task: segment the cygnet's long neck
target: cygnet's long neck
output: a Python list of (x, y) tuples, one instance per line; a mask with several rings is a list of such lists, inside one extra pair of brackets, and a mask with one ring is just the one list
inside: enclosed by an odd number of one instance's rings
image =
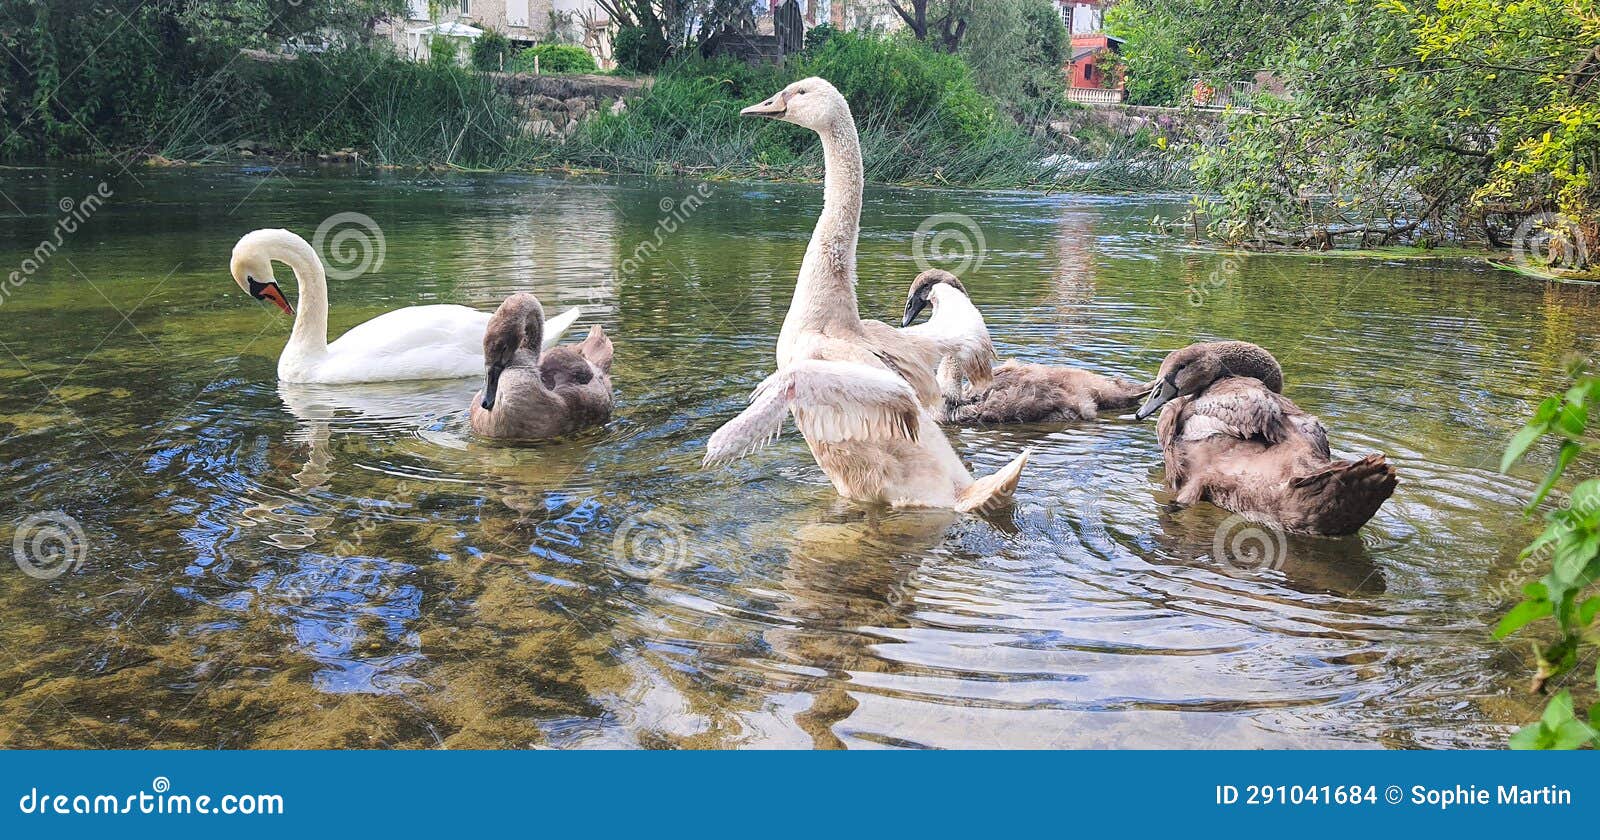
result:
[(859, 233), (864, 175), (860, 145), (854, 122), (846, 109), (826, 129), (819, 131), (823, 147), (825, 168), (823, 208), (804, 258), (794, 296), (780, 336), (780, 346), (788, 346), (785, 340), (803, 331), (853, 332), (861, 330), (856, 295), (856, 252)]

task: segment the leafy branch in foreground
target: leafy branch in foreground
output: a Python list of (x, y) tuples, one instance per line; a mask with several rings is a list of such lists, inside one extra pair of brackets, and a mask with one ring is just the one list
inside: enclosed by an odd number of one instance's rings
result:
[[(1600, 574), (1600, 478), (1589, 478), (1574, 487), (1565, 506), (1546, 513), (1547, 528), (1520, 555), (1550, 565), (1547, 575), (1523, 587), (1524, 598), (1502, 618), (1493, 635), (1500, 639), (1542, 619), (1553, 619), (1560, 637), (1546, 647), (1534, 646), (1538, 669), (1533, 680), (1533, 690), (1543, 692), (1550, 681), (1576, 668), (1582, 650), (1600, 648), (1600, 628), (1595, 625), (1600, 609), (1600, 594), (1592, 594)], [(1532, 420), (1511, 440), (1500, 467), (1505, 470), (1524, 457), (1534, 443), (1549, 435), (1560, 440), (1555, 462), (1526, 509), (1531, 515), (1586, 446), (1591, 406), (1600, 403), (1600, 376), (1580, 364), (1573, 371), (1574, 384), (1564, 395), (1549, 397), (1540, 404)], [(1573, 749), (1585, 746), (1600, 748), (1600, 701), (1589, 707), (1586, 720), (1578, 717), (1570, 690), (1563, 689), (1550, 699), (1540, 720), (1518, 731), (1509, 742), (1514, 749)], [(1600, 690), (1600, 666), (1596, 666), (1596, 687)]]

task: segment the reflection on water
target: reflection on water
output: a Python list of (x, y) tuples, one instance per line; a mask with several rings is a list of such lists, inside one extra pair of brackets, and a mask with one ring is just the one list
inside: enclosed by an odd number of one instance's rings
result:
[[(612, 272), (655, 236), (663, 202), (687, 196), (696, 184), (484, 176), (350, 178), (199, 169), (114, 178), (116, 199), (0, 305), (3, 540), (31, 513), (62, 510), (83, 524), (84, 566), (52, 581), (0, 571), (0, 744), (31, 747), (707, 747), (1496, 746), (1536, 705), (1522, 694), (1524, 660), (1486, 636), (1533, 525), (1517, 514), (1541, 465), (1507, 478), (1494, 470), (1501, 443), (1560, 376), (1563, 356), (1600, 347), (1600, 295), (1463, 264), (1206, 254), (1148, 228), (1143, 219), (1178, 212), (1170, 201), (871, 190), (861, 251), (862, 311), (893, 316), (915, 271), (909, 234), (929, 215), (961, 212), (979, 223), (988, 249), (968, 282), (1004, 356), (1138, 376), (1191, 339), (1252, 338), (1278, 353), (1294, 400), (1324, 417), (1341, 452), (1386, 451), (1403, 476), (1399, 492), (1360, 536), (1336, 541), (1270, 536), (1242, 555), (1230, 548), (1228, 513), (1206, 506), (1177, 510), (1164, 492), (1152, 425), (1127, 422), (948, 432), (976, 473), (992, 472), (1024, 444), (1038, 447), (1013, 510), (994, 519), (870, 509), (838, 501), (796, 435), (723, 471), (699, 469), (705, 439), (764, 376), (820, 196), (816, 187), (725, 184), (632, 272)], [(277, 385), (273, 370), (289, 324), (241, 295), (225, 274), (227, 254), (242, 231), (269, 225), (309, 232), (332, 213), (368, 213), (387, 238), (382, 271), (332, 285), (334, 333), (398, 305), (453, 300), (488, 309), (513, 290), (533, 290), (554, 310), (581, 303), (616, 339), (617, 418), (603, 430), (530, 450), (484, 444), (465, 431), (473, 381), (336, 388)], [(104, 177), (97, 171), (21, 169), (0, 171), (0, 187), (22, 212), (0, 232), (0, 264), (19, 265), (53, 223), (56, 203)]]

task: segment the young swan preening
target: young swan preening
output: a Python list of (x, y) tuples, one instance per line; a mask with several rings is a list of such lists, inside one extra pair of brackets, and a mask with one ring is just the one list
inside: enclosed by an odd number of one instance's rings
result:
[(1163, 449), (1167, 482), (1181, 505), (1206, 501), (1290, 532), (1326, 536), (1350, 535), (1363, 526), (1392, 494), (1397, 484), (1396, 472), (1381, 453), (1354, 460), (1333, 460), (1323, 424), (1281, 395), (1283, 376), (1278, 362), (1263, 348), (1246, 342), (1226, 341), (1194, 344), (1169, 354), (1160, 368), (1155, 391), (1135, 415), (1142, 420), (1159, 410), (1158, 438)]
[[(994, 425), (1011, 423), (1064, 422), (1095, 419), (1101, 411), (1132, 410), (1153, 386), (1070, 367), (1020, 363), (1013, 360), (991, 370), (995, 355), (984, 320), (970, 300), (961, 281), (947, 271), (930, 270), (918, 275), (909, 292), (903, 323), (906, 332), (919, 331), (940, 341), (945, 355), (939, 366), (939, 383), (946, 400), (946, 421), (962, 424)], [(929, 301), (935, 310), (926, 324), (909, 326)], [(961, 383), (963, 377), (969, 382), (964, 389)]]
[(474, 397), (470, 417), (472, 430), (480, 436), (502, 440), (531, 441), (561, 436), (588, 427), (604, 424), (610, 417), (613, 401), (610, 374), (613, 345), (600, 326), (594, 325), (583, 342), (541, 351), (544, 322), (542, 306), (534, 295), (520, 292), (507, 298), (493, 315), (482, 338), (486, 372), (485, 388)]
[[(394, 381), (476, 377), (483, 366), (481, 342), (490, 314), (461, 305), (432, 305), (407, 307), (381, 315), (351, 329), (330, 344), (327, 337), (328, 295), (324, 265), (312, 246), (292, 231), (264, 228), (244, 235), (233, 249), (230, 267), (234, 281), (253, 298), (270, 302), (295, 318), (292, 334), (279, 359), (278, 376), (282, 382), (310, 384), (345, 384)], [(273, 276), (274, 260), (290, 266), (298, 285), (298, 312), (292, 307)], [(549, 343), (554, 344), (582, 312), (575, 306), (545, 325)]]
[(934, 372), (941, 356), (936, 343), (860, 317), (856, 299), (856, 255), (863, 185), (863, 166), (856, 129), (847, 101), (827, 81), (813, 77), (793, 84), (742, 114), (781, 120), (812, 129), (821, 137), (825, 163), (824, 206), (804, 257), (795, 292), (776, 347), (778, 370), (757, 388), (749, 408), (710, 437), (706, 463), (725, 462), (761, 447), (780, 433), (786, 416), (792, 413), (816, 460), (841, 496), (902, 507), (952, 508), (963, 511), (992, 510), (1008, 503), (1029, 453), (1024, 452), (999, 472), (974, 482), (936, 423), (943, 404)]
[[(928, 338), (939, 345), (942, 357), (937, 370), (936, 379), (947, 408), (961, 402), (967, 395), (987, 389), (992, 382), (991, 367), (997, 360), (983, 316), (970, 300), (962, 283), (953, 273), (938, 269), (928, 269), (915, 278), (909, 290), (902, 320), (902, 333)], [(924, 324), (915, 324), (917, 316), (930, 305), (933, 312)]]

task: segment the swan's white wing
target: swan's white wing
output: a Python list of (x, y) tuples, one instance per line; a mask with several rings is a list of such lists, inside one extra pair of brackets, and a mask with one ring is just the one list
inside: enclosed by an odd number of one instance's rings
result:
[[(323, 357), (306, 360), (306, 371), (296, 371), (291, 381), (328, 384), (477, 377), (483, 375), (483, 338), (491, 314), (460, 305), (429, 305), (403, 308), (386, 313), (354, 327), (329, 345)], [(543, 350), (554, 346), (581, 316), (581, 307), (574, 307), (546, 322)]]
[(356, 326), (328, 345), (324, 355), (298, 360), (303, 369), (286, 378), (280, 362), (280, 377), (292, 381), (329, 384), (470, 377), (482, 374), (482, 340), (491, 314), (460, 305), (430, 305), (396, 309)]
[(582, 307), (574, 306), (554, 318), (547, 318), (544, 324), (544, 335), (541, 350), (547, 350), (555, 346), (569, 329), (576, 323), (582, 312)]
[(810, 441), (828, 443), (858, 440), (916, 439), (921, 409), (915, 393), (904, 380), (892, 372), (860, 363), (814, 360), (798, 361), (764, 380), (754, 392), (749, 409), (716, 431), (708, 442), (705, 464), (715, 464), (739, 458), (765, 446), (781, 433), (785, 413), (792, 411), (802, 432)]

